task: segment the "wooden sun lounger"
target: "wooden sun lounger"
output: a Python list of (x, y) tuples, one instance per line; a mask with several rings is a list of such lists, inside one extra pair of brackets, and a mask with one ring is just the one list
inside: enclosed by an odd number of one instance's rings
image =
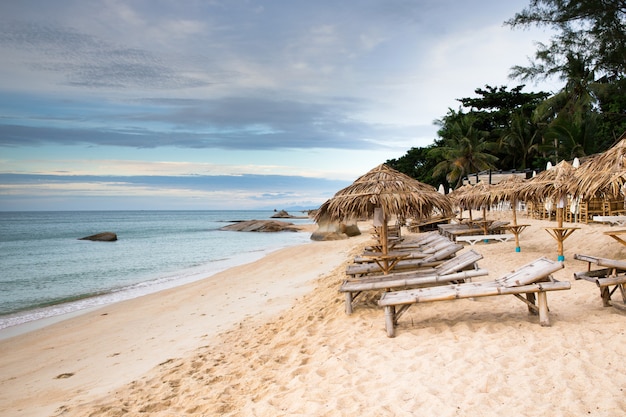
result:
[[(531, 313), (539, 315), (539, 323), (543, 326), (550, 326), (548, 313), (547, 298), (547, 291), (564, 290), (571, 288), (571, 284), (567, 282), (560, 282), (553, 279), (551, 274), (565, 266), (561, 263), (542, 257), (496, 280), (477, 283), (465, 283), (384, 293), (379, 301), (379, 305), (384, 307), (386, 328), (388, 337), (394, 337), (398, 319), (411, 305), (422, 302), (427, 302), (502, 295), (510, 294), (526, 303)], [(535, 294), (537, 294), (538, 304), (535, 304)], [(527, 294), (525, 298), (520, 294)]]
[(498, 234), (480, 235), (467, 235), (457, 236), (456, 239), (457, 242), (468, 242), (472, 246), (478, 242), (483, 241), (496, 240), (501, 242), (505, 242), (510, 240), (514, 238), (514, 234)]
[[(417, 250), (422, 247), (428, 246), (441, 241), (446, 238), (435, 232), (431, 232), (409, 238), (411, 239), (406, 238), (403, 242), (399, 243), (394, 246), (394, 250)], [(373, 251), (377, 249), (372, 246), (366, 246), (365, 249), (367, 251)]]
[(478, 227), (471, 227), (467, 224), (444, 224), (438, 225), (438, 230), (441, 235), (453, 241), (454, 241), (456, 235), (469, 232), (478, 234), (482, 232), (482, 229)]
[(621, 215), (603, 216), (596, 215), (592, 217), (594, 222), (608, 223), (612, 226), (614, 225), (625, 226), (626, 224), (626, 217), (625, 215)]
[[(470, 235), (472, 236), (485, 235), (484, 229), (482, 227), (474, 226), (470, 226), (466, 224), (458, 224), (456, 225), (443, 225), (444, 227), (440, 229), (440, 233), (451, 240), (455, 242), (460, 238), (458, 237)], [(487, 235), (491, 236), (503, 233), (506, 229), (504, 228), (511, 222), (505, 221), (495, 221), (487, 227)]]
[[(573, 274), (576, 280), (583, 279), (596, 284), (599, 288), (602, 301), (604, 307), (613, 306), (622, 311), (626, 311), (626, 261), (603, 258), (579, 254), (575, 254), (574, 259), (588, 262), (588, 267), (586, 271)], [(617, 289), (619, 289), (622, 297), (621, 301), (610, 299)], [(590, 269), (592, 264), (605, 268), (594, 270)]]
[(422, 220), (418, 222), (410, 224), (408, 230), (412, 232), (422, 232), (430, 230), (436, 230), (439, 224), (445, 224), (449, 223), (452, 219), (451, 217), (435, 216), (434, 217), (430, 217)]
[[(426, 258), (435, 253), (455, 245), (454, 243), (442, 237), (443, 240), (432, 245), (428, 245), (417, 248), (408, 248), (404, 250), (396, 248), (388, 254), (400, 257), (403, 259), (421, 259)], [(363, 255), (354, 258), (354, 263), (363, 263), (374, 262), (375, 257), (383, 254), (379, 252), (365, 251)]]
[[(446, 259), (452, 257), (465, 246), (461, 244), (453, 244), (455, 245), (450, 245), (432, 254), (425, 258), (419, 259), (399, 260), (393, 269), (395, 271), (411, 269), (416, 269), (426, 267), (432, 267), (441, 263)], [(350, 276), (356, 276), (382, 272), (381, 267), (376, 263), (369, 263), (365, 264), (355, 264), (349, 265), (346, 269), (346, 274)]]
[(368, 276), (364, 278), (345, 280), (338, 291), (345, 293), (345, 306), (346, 314), (351, 315), (356, 298), (365, 291), (368, 291), (425, 285), (433, 285), (452, 282), (462, 282), (475, 276), (487, 275), (487, 270), (478, 268), (477, 261), (484, 257), (473, 250), (471, 250), (456, 257), (449, 259), (435, 267), (421, 269), (416, 271), (392, 273), (387, 275)]

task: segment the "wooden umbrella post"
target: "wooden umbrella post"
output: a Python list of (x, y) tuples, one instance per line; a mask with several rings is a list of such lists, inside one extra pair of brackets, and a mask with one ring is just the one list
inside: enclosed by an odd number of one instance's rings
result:
[(551, 236), (557, 240), (557, 260), (562, 263), (565, 260), (564, 255), (564, 247), (563, 242), (576, 230), (580, 227), (563, 227), (564, 208), (564, 204), (557, 203), (556, 217), (557, 215), (557, 227), (553, 228), (545, 228)]
[(517, 217), (517, 210), (520, 188), (528, 183), (522, 178), (518, 176), (512, 176), (497, 184), (496, 192), (495, 193), (498, 197), (499, 200), (507, 200), (510, 202), (512, 211), (512, 224), (504, 227), (511, 232), (515, 238), (515, 252), (521, 252), (521, 249), (519, 236), (524, 229), (530, 225), (526, 224), (518, 224)]
[(482, 224), (483, 228), (483, 234), (486, 235), (488, 234), (488, 227), (486, 211), (486, 205), (485, 203), (482, 207), (483, 217), (482, 221), (484, 222)]
[(388, 274), (390, 268), (388, 256), (389, 251), (388, 246), (388, 229), (387, 218), (383, 213), (383, 223), (381, 228), (382, 250), (383, 273)]
[(376, 207), (374, 211), (374, 227), (378, 227), (380, 231), (379, 237), (380, 241), (381, 251), (381, 255), (378, 259), (374, 259), (375, 261), (380, 267), (385, 275), (389, 273), (390, 269), (394, 266), (390, 262), (389, 254), (388, 235), (388, 221), (387, 217), (382, 208)]
[(522, 230), (517, 229), (517, 216), (516, 211), (517, 201), (514, 197), (511, 202), (512, 210), (512, 220), (514, 228), (510, 230), (512, 230), (514, 234), (515, 238), (515, 243), (516, 249), (515, 247), (516, 252), (520, 252), (521, 250), (520, 244), (519, 241), (519, 234)]

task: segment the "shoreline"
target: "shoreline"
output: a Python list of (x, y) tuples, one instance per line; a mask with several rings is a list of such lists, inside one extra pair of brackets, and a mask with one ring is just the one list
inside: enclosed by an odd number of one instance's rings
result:
[[(180, 357), (208, 343), (217, 335), (246, 320), (260, 320), (279, 313), (294, 303), (294, 298), (310, 291), (311, 283), (330, 265), (340, 265), (345, 261), (346, 251), (355, 242), (346, 240), (334, 242), (312, 242), (276, 250), (255, 261), (233, 267), (201, 280), (139, 297), (95, 308), (0, 341), (0, 376), (0, 415), (23, 416), (52, 415), (67, 398), (84, 399), (96, 397), (136, 379), (161, 363)], [(317, 266), (310, 268), (311, 262), (317, 262)]]
[[(620, 365), (626, 352), (625, 315), (602, 306), (598, 290), (592, 283), (573, 280), (573, 272), (586, 270), (586, 263), (573, 260), (574, 252), (617, 259), (626, 258), (626, 248), (602, 233), (610, 226), (585, 224), (565, 242), (565, 268), (555, 273), (555, 279), (571, 281), (573, 289), (548, 295), (552, 327), (541, 327), (523, 304), (511, 296), (437, 302), (412, 307), (400, 320), (396, 339), (386, 338), (383, 312), (377, 305), (375, 292), (361, 300), (351, 317), (344, 314), (344, 298), (337, 290), (349, 262), (371, 238), (368, 234), (342, 241), (320, 242), (284, 249), (251, 264), (224, 271), (215, 279), (121, 303), (17, 338), (12, 350), (0, 341), (0, 348), (9, 355), (0, 361), (0, 415), (25, 416), (145, 415), (152, 417), (175, 415), (273, 416), (303, 415), (360, 416), (431, 415), (449, 416), (462, 415), (575, 415), (614, 416), (626, 411), (626, 373)], [(543, 229), (555, 223), (523, 218), (519, 222), (531, 224), (521, 235), (521, 252), (515, 252), (514, 242), (465, 245), (485, 256), (478, 264), (490, 271), (485, 280), (494, 279), (542, 255), (556, 259), (556, 243)], [(206, 303), (211, 290), (220, 296), (220, 304)], [(20, 369), (15, 360), (28, 364), (28, 369)]]
[[(119, 302), (144, 296), (209, 278), (221, 272), (240, 265), (258, 260), (277, 250), (307, 243), (299, 243), (286, 246), (270, 248), (259, 251), (248, 252), (244, 255), (252, 259), (244, 259), (241, 254), (228, 259), (211, 262), (201, 267), (189, 268), (176, 272), (169, 272), (168, 276), (177, 278), (165, 278), (166, 275), (157, 275), (152, 279), (144, 282), (132, 284), (125, 288), (115, 290), (96, 295), (84, 297), (43, 307), (38, 307), (7, 314), (0, 316), (0, 340), (2, 340), (70, 318), (85, 312)], [(298, 224), (293, 226), (298, 229), (298, 233), (312, 233), (315, 224)], [(252, 232), (231, 232), (235, 233), (254, 233)], [(210, 265), (211, 271), (206, 270)], [(198, 269), (201, 271), (192, 271)]]

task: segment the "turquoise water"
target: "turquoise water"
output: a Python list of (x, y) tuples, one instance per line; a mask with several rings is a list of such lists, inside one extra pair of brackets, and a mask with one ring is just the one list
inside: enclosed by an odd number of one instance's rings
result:
[[(89, 211), (85, 212), (0, 212), (0, 329), (18, 324), (131, 298), (200, 279), (233, 266), (258, 259), (270, 251), (285, 247), (309, 242), (310, 234), (287, 232), (274, 233), (230, 232), (217, 229), (238, 220), (269, 219), (274, 213), (269, 211)], [(119, 239), (115, 242), (91, 242), (77, 239), (104, 231), (115, 232)], [(311, 223), (310, 220), (288, 219), (294, 223)]]

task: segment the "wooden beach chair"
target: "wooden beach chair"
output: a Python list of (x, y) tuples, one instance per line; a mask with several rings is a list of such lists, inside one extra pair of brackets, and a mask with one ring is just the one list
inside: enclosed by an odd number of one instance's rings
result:
[[(562, 263), (542, 257), (496, 280), (476, 283), (465, 283), (384, 293), (379, 301), (379, 305), (385, 308), (385, 323), (388, 337), (394, 337), (398, 319), (410, 306), (417, 303), (503, 295), (511, 294), (527, 304), (530, 312), (539, 315), (539, 323), (543, 326), (550, 326), (548, 313), (547, 296), (547, 291), (566, 290), (571, 288), (571, 283), (555, 281), (550, 274), (564, 267)], [(535, 303), (535, 294), (537, 294), (538, 304)], [(520, 294), (527, 294), (525, 298)]]
[[(417, 250), (422, 247), (430, 246), (436, 242), (443, 241), (441, 240), (446, 238), (435, 232), (427, 232), (429, 233), (424, 233), (406, 238), (401, 242), (394, 246), (394, 250), (410, 250), (412, 249)], [(374, 246), (366, 246), (364, 251), (375, 251), (379, 248), (379, 244)]]
[(441, 215), (426, 218), (418, 221), (412, 222), (408, 227), (409, 232), (423, 232), (433, 230), (437, 230), (438, 224), (448, 224), (453, 219), (450, 217), (445, 217)]
[(473, 250), (471, 250), (452, 258), (436, 266), (409, 272), (400, 272), (383, 275), (369, 276), (362, 278), (345, 280), (338, 291), (345, 293), (345, 310), (348, 315), (352, 313), (357, 297), (366, 291), (373, 291), (385, 289), (405, 288), (419, 286), (445, 284), (452, 282), (463, 282), (476, 276), (487, 275), (487, 270), (478, 268), (477, 262), (484, 257)]
[[(444, 260), (452, 257), (464, 247), (462, 244), (452, 244), (424, 258), (418, 259), (401, 260), (396, 263), (393, 268), (394, 271), (417, 269), (425, 267), (433, 267), (443, 262)], [(382, 272), (382, 268), (376, 263), (367, 263), (365, 264), (352, 264), (347, 266), (346, 271), (346, 275), (355, 277), (370, 274), (378, 274)]]
[(465, 233), (482, 233), (482, 229), (478, 227), (472, 227), (468, 224), (464, 223), (452, 223), (448, 224), (442, 224), (438, 225), (438, 232), (443, 236), (447, 237), (449, 240), (454, 241), (457, 235)]
[[(574, 259), (588, 262), (588, 266), (587, 271), (580, 272), (573, 274), (576, 280), (582, 279), (596, 284), (599, 288), (602, 301), (605, 307), (612, 306), (622, 311), (626, 311), (626, 261), (603, 258), (579, 254), (575, 254)], [(612, 296), (619, 288), (622, 300), (612, 300)], [(592, 270), (590, 266), (593, 264), (604, 268)]]
[(483, 242), (487, 243), (490, 241), (495, 240), (501, 242), (506, 242), (514, 238), (514, 234), (489, 234), (487, 235), (467, 235), (457, 236), (456, 239), (457, 242), (468, 242), (472, 246), (479, 242), (483, 241)]
[[(448, 229), (446, 232), (446, 236), (451, 240), (455, 242), (462, 236), (474, 236), (485, 235), (485, 233), (485, 232), (481, 227), (464, 225), (457, 225), (457, 227)], [(501, 234), (506, 230), (505, 227), (511, 222), (505, 221), (495, 221), (487, 227), (487, 233), (486, 235), (490, 236)]]
[[(435, 253), (446, 249), (455, 245), (456, 244), (443, 237), (437, 241), (430, 244), (418, 247), (396, 248), (388, 254), (404, 259), (421, 259), (426, 258)], [(364, 263), (373, 262), (376, 257), (382, 254), (378, 252), (366, 250), (361, 256), (357, 256), (353, 259), (355, 263)]]

